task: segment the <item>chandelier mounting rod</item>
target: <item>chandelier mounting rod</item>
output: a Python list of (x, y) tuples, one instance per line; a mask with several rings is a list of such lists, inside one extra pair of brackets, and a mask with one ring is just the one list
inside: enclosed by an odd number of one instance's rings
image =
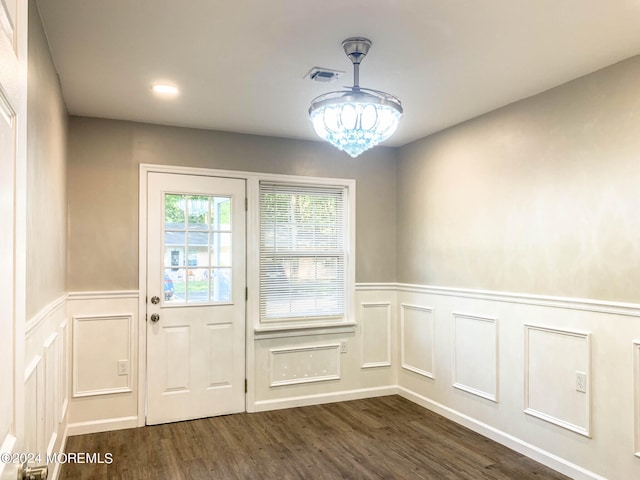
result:
[(362, 37), (352, 37), (343, 41), (342, 45), (346, 55), (351, 60), (354, 67), (354, 80), (353, 90), (359, 90), (359, 67), (362, 60), (367, 54), (372, 44), (372, 43), (369, 39)]

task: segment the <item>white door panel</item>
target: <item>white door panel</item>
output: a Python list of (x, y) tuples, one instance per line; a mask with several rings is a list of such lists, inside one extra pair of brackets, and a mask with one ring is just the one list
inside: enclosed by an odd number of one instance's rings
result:
[(0, 480), (16, 480), (17, 474), (19, 454), (25, 452), (24, 377), (24, 287), (21, 283), (26, 266), (23, 254), (25, 246), (15, 240), (23, 238), (25, 213), (19, 209), (24, 198), (24, 174), (26, 162), (26, 81), (27, 1), (0, 1), (0, 451), (3, 455), (0, 465)]
[(149, 172), (147, 188), (147, 297), (147, 425), (245, 411), (245, 239), (245, 181), (237, 179)]

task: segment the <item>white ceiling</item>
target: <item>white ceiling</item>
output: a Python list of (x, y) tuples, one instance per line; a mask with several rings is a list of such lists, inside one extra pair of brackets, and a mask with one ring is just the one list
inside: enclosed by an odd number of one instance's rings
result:
[[(388, 145), (398, 146), (640, 53), (640, 0), (290, 0), (37, 0), (68, 109), (71, 114), (294, 138), (317, 139), (306, 113), (311, 100), (318, 95), (352, 83), (352, 68), (340, 45), (343, 39), (353, 36), (370, 37), (374, 45), (360, 68), (360, 86), (386, 91), (401, 98), (405, 111), (400, 127)], [(337, 83), (318, 83), (302, 78), (314, 65), (347, 71)], [(159, 99), (150, 92), (150, 84), (160, 80), (178, 85), (182, 93), (173, 100)]]

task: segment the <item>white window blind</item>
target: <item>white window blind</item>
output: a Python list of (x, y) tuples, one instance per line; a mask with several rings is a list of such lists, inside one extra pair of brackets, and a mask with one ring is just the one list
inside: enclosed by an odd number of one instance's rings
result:
[(346, 286), (345, 275), (346, 251), (345, 187), (322, 187), (302, 185), (260, 183), (260, 321), (270, 321), (338, 317), (345, 316), (345, 296)]

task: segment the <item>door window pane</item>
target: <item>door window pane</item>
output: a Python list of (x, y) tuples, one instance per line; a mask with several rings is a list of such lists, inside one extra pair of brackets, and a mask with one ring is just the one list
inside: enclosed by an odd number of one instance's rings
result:
[(215, 230), (230, 231), (231, 229), (231, 199), (227, 197), (212, 197), (212, 215), (213, 219), (212, 224)]
[(209, 234), (202, 232), (189, 232), (188, 237), (189, 250), (188, 257), (188, 267), (209, 267), (209, 257), (208, 253), (209, 243)]
[(187, 272), (187, 303), (207, 303), (210, 301), (209, 296), (209, 269), (193, 269), (189, 268)]
[(165, 303), (180, 303), (184, 302), (185, 296), (185, 270), (173, 268), (169, 269), (165, 268), (164, 273), (164, 295)]
[(211, 286), (212, 302), (227, 302), (231, 301), (231, 268), (216, 268), (212, 270)]
[(189, 221), (189, 230), (208, 230), (210, 209), (210, 197), (193, 195), (187, 197), (186, 204)]
[(183, 194), (165, 194), (164, 217), (164, 277), (165, 303), (176, 304), (194, 304), (227, 302), (231, 300), (232, 235), (231, 228), (231, 198), (227, 197)]
[(169, 246), (165, 246), (164, 263), (164, 267), (171, 267), (176, 268), (185, 266), (185, 250), (184, 246), (182, 247)]
[(165, 205), (164, 209), (165, 225), (165, 229), (170, 229), (176, 225), (180, 225), (184, 226), (185, 220), (185, 210), (180, 206), (185, 204), (185, 195), (165, 194)]
[(212, 233), (211, 252), (211, 266), (231, 266), (232, 251), (231, 250), (231, 233), (214, 232), (216, 233)]

